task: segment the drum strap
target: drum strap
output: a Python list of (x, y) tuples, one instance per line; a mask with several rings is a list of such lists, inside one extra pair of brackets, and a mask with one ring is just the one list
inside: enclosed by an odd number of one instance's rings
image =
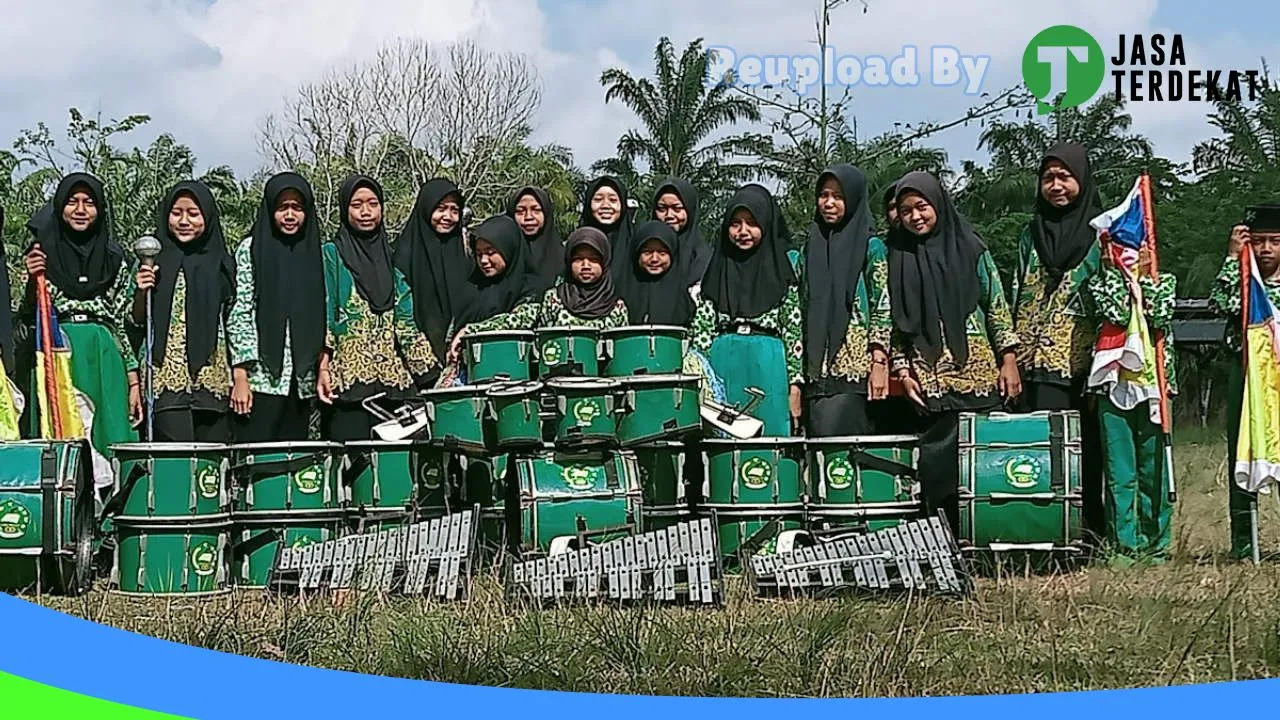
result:
[(40, 464), (42, 498), (42, 545), (44, 554), (51, 554), (57, 551), (56, 542), (59, 528), (58, 495), (58, 471), (57, 454), (54, 448), (48, 444), (42, 448)]
[(239, 564), (244, 558), (269, 544), (278, 540), (281, 538), (281, 533), (273, 528), (262, 532), (245, 541), (235, 544), (232, 549), (233, 564)]
[(134, 465), (130, 475), (122, 482), (119, 490), (109, 498), (105, 504), (102, 512), (104, 517), (115, 515), (120, 511), (138, 481), (145, 476), (147, 471), (144, 464), (140, 463)]
[(1066, 468), (1065, 455), (1066, 414), (1059, 412), (1050, 413), (1049, 424), (1050, 456), (1050, 486), (1052, 491), (1057, 494), (1065, 493), (1066, 487), (1065, 472)]
[(851, 458), (860, 467), (902, 477), (916, 478), (917, 474), (916, 469), (908, 465), (870, 454), (863, 450), (854, 450), (849, 453)]
[(606, 487), (611, 490), (618, 490), (621, 486), (618, 473), (617, 464), (609, 459), (606, 459), (603, 465), (606, 481)]
[(238, 464), (231, 467), (232, 473), (239, 476), (247, 477), (250, 481), (267, 477), (272, 477), (285, 474), (292, 474), (298, 471), (314, 466), (321, 460), (320, 455), (310, 453), (290, 459)]

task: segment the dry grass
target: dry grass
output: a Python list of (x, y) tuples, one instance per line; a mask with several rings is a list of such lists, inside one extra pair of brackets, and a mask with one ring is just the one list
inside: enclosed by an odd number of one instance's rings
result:
[[(518, 608), (505, 602), (495, 578), (481, 578), (469, 605), (441, 605), (419, 600), (360, 598), (339, 608), (325, 598), (307, 603), (240, 593), (207, 600), (138, 601), (97, 592), (80, 599), (45, 598), (48, 605), (89, 619), (172, 640), (241, 654), (352, 671), (474, 684), (577, 691), (736, 696), (903, 696), (1061, 691), (1206, 682), (1280, 676), (1280, 567), (1227, 562), (1226, 487), (1221, 439), (1181, 437), (1177, 455), (1180, 483), (1174, 560), (1167, 565), (1120, 570), (1100, 567), (1054, 576), (1006, 576), (983, 580), (974, 598), (960, 602), (923, 598), (760, 601), (740, 582), (732, 582), (727, 607), (720, 611), (673, 608)], [(1264, 548), (1280, 525), (1276, 502), (1264, 502)]]

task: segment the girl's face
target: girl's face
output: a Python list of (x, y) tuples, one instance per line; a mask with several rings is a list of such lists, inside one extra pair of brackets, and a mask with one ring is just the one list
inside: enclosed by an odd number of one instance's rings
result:
[(1045, 169), (1040, 179), (1040, 191), (1045, 200), (1055, 207), (1067, 207), (1079, 196), (1081, 188), (1078, 180), (1063, 163), (1057, 160), (1050, 160), (1046, 165)]
[(841, 185), (835, 177), (827, 177), (822, 184), (817, 201), (817, 208), (824, 222), (830, 225), (835, 225), (843, 219), (846, 211), (846, 202)]
[(570, 265), (573, 278), (582, 285), (592, 285), (603, 277), (604, 266), (602, 256), (595, 249), (585, 245), (580, 245), (572, 252)]
[(900, 221), (905, 228), (917, 236), (925, 236), (932, 232), (938, 222), (935, 208), (925, 197), (913, 191), (908, 191), (900, 199), (898, 204)]
[(656, 239), (650, 239), (643, 244), (638, 255), (638, 263), (641, 268), (650, 275), (656, 277), (661, 276), (669, 270), (673, 261), (669, 251), (665, 244)]
[(190, 243), (203, 236), (206, 225), (206, 220), (200, 207), (193, 197), (186, 192), (177, 197), (171, 208), (168, 220), (168, 226), (171, 236), (179, 243)]
[(532, 237), (537, 236), (544, 226), (545, 218), (543, 208), (535, 195), (531, 194), (525, 194), (519, 200), (515, 208), (514, 218), (526, 237)]
[(277, 228), (283, 235), (290, 236), (297, 234), (302, 228), (306, 220), (306, 212), (302, 196), (297, 190), (287, 189), (278, 196), (274, 213), (274, 222)]
[(457, 195), (449, 194), (432, 210), (431, 223), (436, 232), (442, 234), (450, 234), (460, 223), (461, 212), (460, 200)]
[(477, 265), (483, 275), (487, 278), (499, 277), (507, 267), (505, 259), (494, 245), (482, 238), (478, 238), (475, 243), (474, 249)]
[(682, 231), (688, 221), (688, 210), (679, 196), (670, 192), (659, 195), (655, 207), (655, 217), (669, 226), (678, 233)]
[(86, 232), (93, 226), (97, 219), (99, 213), (96, 202), (89, 190), (84, 185), (77, 185), (70, 194), (62, 210), (62, 217), (67, 226), (76, 232)]
[(729, 238), (738, 248), (744, 251), (754, 250), (762, 241), (762, 230), (751, 212), (745, 208), (738, 208), (732, 216), (729, 227)]
[(371, 188), (361, 187), (354, 192), (348, 206), (348, 222), (351, 227), (363, 233), (370, 233), (375, 231), (382, 222), (383, 216), (383, 209), (380, 201)]
[(590, 210), (597, 221), (604, 225), (610, 225), (617, 221), (621, 218), (622, 206), (620, 197), (617, 191), (612, 187), (605, 185), (596, 190), (591, 199)]

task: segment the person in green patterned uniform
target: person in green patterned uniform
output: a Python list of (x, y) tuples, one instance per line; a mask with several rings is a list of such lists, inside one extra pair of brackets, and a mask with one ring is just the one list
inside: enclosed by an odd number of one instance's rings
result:
[(16, 374), (27, 381), (23, 424), (29, 437), (41, 436), (34, 364), (34, 329), (36, 310), (35, 275), (45, 275), (50, 302), (71, 345), (71, 375), (75, 389), (91, 403), (93, 412), (90, 440), (96, 452), (106, 459), (112, 458), (110, 444), (137, 442), (136, 426), (143, 420), (138, 366), (122, 320), (127, 300), (124, 290), (129, 281), (123, 250), (113, 237), (111, 212), (104, 187), (98, 179), (85, 173), (73, 173), (61, 180), (52, 199), (33, 216), (27, 226), (34, 238), (17, 281), (25, 290), (18, 313), (29, 340), (19, 354), (25, 365), (18, 368)]
[(326, 332), (325, 350), (320, 357), (316, 393), (322, 404), (322, 436), (333, 442), (370, 440), (376, 419), (361, 405), (366, 399), (381, 393), (390, 406), (429, 386), (427, 378), (438, 362), (428, 340), (415, 326), (411, 293), (402, 273), (394, 268), (384, 223), (382, 187), (371, 177), (355, 174), (344, 181), (339, 192), (339, 227), (334, 239), (322, 247), (324, 269)]
[(563, 259), (564, 245), (555, 222), (555, 207), (546, 189), (534, 186), (527, 186), (517, 191), (509, 202), (506, 215), (516, 222), (529, 245), (530, 261), (538, 277), (537, 290), (539, 294), (554, 286), (559, 278)]
[(810, 226), (802, 274), (805, 278), (806, 426), (810, 437), (869, 435), (876, 432), (869, 415), (868, 402), (887, 399), (889, 379), (888, 356), (892, 323), (888, 290), (887, 252), (884, 243), (874, 232), (875, 219), (863, 173), (850, 164), (837, 164), (818, 177), (814, 218)]
[(958, 530), (958, 422), (960, 411), (986, 412), (1020, 396), (1021, 380), (1016, 361), (1017, 338), (994, 259), (936, 178), (926, 172), (911, 172), (897, 183), (900, 225), (891, 231), (888, 243), (889, 285), (894, 326), (892, 334), (892, 369), (902, 383), (907, 396), (927, 417), (923, 418), (919, 460), (923, 500), (929, 513), (944, 509), (953, 530)]
[(436, 357), (445, 357), (449, 347), (449, 335), (460, 307), (458, 301), (465, 293), (464, 283), (474, 268), (474, 262), (463, 245), (461, 220), (464, 204), (460, 190), (453, 182), (443, 178), (434, 178), (425, 183), (418, 193), (413, 210), (395, 246), (393, 265), (403, 274), (411, 289), (415, 321), (419, 329), (426, 335)]
[(1098, 325), (1082, 291), (1085, 282), (1099, 270), (1100, 262), (1096, 231), (1089, 223), (1103, 211), (1084, 146), (1067, 142), (1051, 148), (1041, 160), (1035, 198), (1035, 215), (1020, 237), (1018, 270), (1014, 280), (1013, 296), (1015, 327), (1020, 339), (1019, 361), (1026, 386), (1023, 405), (1030, 411), (1078, 410), (1082, 426), (1082, 488), (1084, 495), (1083, 513), (1086, 527), (1100, 537), (1105, 531), (1103, 523), (1101, 443), (1096, 414), (1091, 411), (1086, 387)]
[[(128, 318), (134, 337), (145, 338), (147, 290), (152, 290), (153, 330), (154, 441), (228, 443), (231, 439), (229, 398), (232, 382), (225, 321), (235, 297), (236, 267), (226, 247), (218, 206), (208, 187), (197, 181), (180, 182), (166, 194), (158, 209), (156, 231), (163, 247), (153, 266), (137, 265), (127, 296), (134, 298)], [(138, 341), (140, 363), (145, 361), (145, 339)]]
[[(628, 322), (628, 311), (624, 300), (616, 291), (612, 264), (613, 250), (608, 237), (600, 230), (593, 227), (584, 227), (574, 231), (566, 241), (565, 273), (560, 284), (544, 293), (535, 327), (588, 327), (603, 330), (626, 326)], [(629, 226), (625, 233), (629, 243), (630, 233)]]
[[(1160, 423), (1152, 420), (1159, 417), (1158, 398), (1145, 399), (1122, 389), (1119, 382), (1109, 388), (1090, 379), (1090, 391), (1098, 394), (1097, 406), (1103, 441), (1103, 464), (1106, 481), (1104, 495), (1108, 538), (1119, 561), (1125, 563), (1142, 556), (1158, 561), (1166, 558), (1171, 541), (1173, 506), (1169, 499), (1164, 457), (1165, 438)], [(1177, 394), (1176, 357), (1170, 332), (1176, 295), (1176, 276), (1162, 271), (1153, 281), (1151, 252), (1144, 246), (1139, 253), (1136, 270), (1142, 297), (1142, 311), (1152, 335), (1151, 344), (1157, 343), (1156, 333), (1163, 333), (1167, 346), (1165, 373), (1170, 401)], [(1102, 269), (1086, 282), (1085, 289), (1100, 319), (1123, 328), (1129, 325), (1133, 298), (1127, 278), (1114, 264), (1105, 246), (1102, 250)]]
[(325, 344), (325, 280), (317, 214), (311, 185), (299, 174), (288, 172), (273, 176), (266, 184), (251, 236), (242, 241), (236, 251), (237, 295), (228, 323), (233, 369), (232, 409), (240, 416), (232, 432), (238, 444), (306, 440), (309, 434), (319, 358)]
[(1241, 489), (1234, 481), (1234, 471), (1244, 390), (1244, 369), (1241, 364), (1242, 326), (1241, 253), (1252, 251), (1268, 297), (1275, 306), (1280, 307), (1280, 205), (1262, 205), (1248, 208), (1245, 215), (1246, 221), (1232, 229), (1226, 258), (1212, 289), (1211, 300), (1217, 312), (1228, 318), (1226, 343), (1235, 360), (1229, 366), (1227, 397), (1228, 488), (1231, 552), (1235, 560), (1251, 557), (1253, 549), (1251, 527), (1252, 510), (1257, 501), (1256, 494)]
[(738, 190), (727, 205), (712, 258), (703, 279), (701, 293), (692, 324), (691, 337), (693, 347), (707, 356), (715, 374), (723, 383), (727, 403), (743, 406), (752, 399), (748, 388), (758, 388), (765, 395), (752, 413), (764, 423), (764, 436), (789, 437), (800, 416), (803, 375), (804, 334), (798, 278), (795, 269), (797, 258), (787, 250), (788, 235), (780, 207), (766, 188), (752, 183)]

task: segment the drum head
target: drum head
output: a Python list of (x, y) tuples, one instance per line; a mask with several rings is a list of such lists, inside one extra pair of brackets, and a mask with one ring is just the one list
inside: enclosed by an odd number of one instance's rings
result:
[(279, 452), (289, 451), (298, 452), (331, 450), (341, 448), (340, 443), (304, 441), (306, 442), (283, 442), (240, 444), (229, 446), (236, 451)]
[(156, 453), (175, 454), (185, 452), (209, 453), (231, 447), (230, 445), (217, 443), (125, 443), (111, 445), (110, 449), (114, 452), (135, 453)]
[(598, 329), (584, 326), (579, 327), (563, 326), (555, 327), (543, 327), (538, 329), (535, 333), (537, 337), (584, 337), (595, 338), (599, 336), (600, 332)]
[(682, 337), (687, 334), (687, 330), (679, 326), (653, 325), (637, 325), (633, 326), (625, 326), (607, 330), (603, 330), (602, 335), (608, 336), (615, 335), (638, 336), (652, 335), (673, 336), (677, 335)]
[(688, 384), (696, 387), (700, 379), (697, 375), (672, 374), (659, 374), (655, 375), (641, 375), (619, 378), (620, 382), (626, 386), (665, 385), (677, 385)]
[(474, 397), (484, 395), (487, 390), (492, 387), (494, 383), (488, 383), (481, 385), (469, 385), (426, 390), (422, 392), (422, 397), (427, 400), (444, 401)]
[(762, 437), (742, 440), (736, 439), (704, 439), (701, 444), (709, 449), (721, 451), (734, 448), (743, 449), (766, 449), (778, 447), (792, 447), (801, 446), (806, 443), (806, 438), (788, 437)]

